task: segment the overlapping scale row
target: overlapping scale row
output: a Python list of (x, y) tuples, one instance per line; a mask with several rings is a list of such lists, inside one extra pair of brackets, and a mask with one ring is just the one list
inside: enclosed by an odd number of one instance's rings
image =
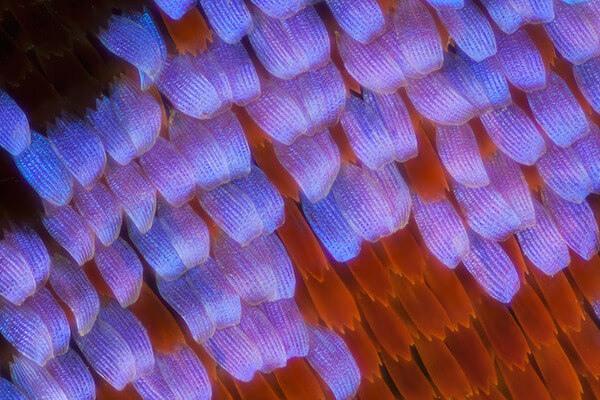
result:
[(221, 329), (239, 323), (241, 312), (241, 306), (240, 297), (224, 275), (223, 274), (214, 260), (209, 258), (205, 263), (198, 267), (192, 268), (184, 275), (193, 291), (195, 291), (209, 317), (217, 329)]
[(473, 230), (485, 238), (498, 241), (505, 241), (510, 235), (519, 231), (524, 227), (522, 222), (506, 199), (502, 195), (499, 189), (493, 185), (489, 185), (481, 187), (468, 187), (456, 182), (453, 185), (454, 194), (464, 213), (466, 221)]
[(125, 341), (114, 329), (111, 325), (102, 320), (98, 320), (90, 331), (86, 335), (78, 336), (74, 336), (74, 340), (84, 357), (93, 369), (99, 374), (112, 386), (121, 391), (135, 376), (135, 360), (132, 352), (129, 346)]
[(278, 143), (274, 143), (274, 148), (277, 159), (295, 180), (305, 196), (312, 202), (320, 201), (329, 191), (339, 171), (340, 165), (340, 153), (328, 130), (326, 129), (311, 136), (303, 136), (297, 139), (292, 145), (288, 146)]
[(184, 113), (197, 118), (204, 118), (217, 112), (223, 105), (222, 99), (207, 77), (206, 77), (196, 68), (194, 59), (189, 53), (168, 58), (165, 62), (157, 83), (158, 87), (163, 95), (167, 97), (172, 104), (179, 110)]
[(245, 106), (246, 110), (259, 127), (268, 135), (275, 140), (284, 144), (290, 145), (299, 137), (306, 134), (309, 128), (309, 124), (303, 111), (302, 106), (294, 98), (291, 93), (286, 91), (275, 81), (266, 81), (261, 84), (262, 90), (262, 96)]
[(259, 96), (261, 91), (258, 75), (244, 47), (240, 44), (229, 44), (217, 39), (212, 43), (207, 52), (194, 56), (187, 54), (169, 57), (165, 62), (163, 69), (157, 83), (158, 88), (178, 110), (194, 118), (209, 118), (230, 106), (232, 102), (239, 104), (244, 104)]
[(44, 365), (52, 358), (64, 353), (68, 350), (70, 330), (65, 314), (48, 289), (42, 288), (19, 306), (3, 301), (0, 310), (0, 331), (5, 339), (14, 346), (19, 353), (38, 364)]
[(278, 85), (291, 95), (302, 110), (308, 125), (307, 130), (307, 134), (311, 134), (336, 124), (344, 107), (346, 95), (346, 88), (340, 72), (336, 67), (332, 61), (321, 68), (307, 72), (300, 75), (293, 79), (282, 81), (278, 81)]
[(61, 400), (67, 400), (66, 395), (60, 386), (47, 370), (25, 358), (17, 358), (11, 365), (11, 377), (15, 384), (23, 390), (29, 397), (36, 398), (47, 398)]
[(295, 357), (306, 357), (308, 353), (308, 336), (303, 317), (293, 299), (283, 299), (273, 302), (264, 302), (257, 307), (265, 316), (277, 333), (282, 343), (287, 359)]
[(129, 79), (122, 78), (112, 84), (109, 97), (102, 97), (97, 100), (95, 110), (90, 110), (87, 115), (87, 119), (104, 146), (111, 158), (121, 165), (125, 165), (151, 148), (154, 144), (160, 130), (161, 120), (161, 111), (160, 107), (150, 94), (142, 91)]
[(43, 365), (50, 359), (67, 351), (70, 333), (69, 325), (64, 313), (50, 292), (43, 286), (48, 278), (51, 268), (49, 254), (43, 241), (31, 227), (26, 225), (11, 225), (10, 231), (5, 231), (4, 239), (0, 241), (0, 261), (2, 272), (0, 276), (0, 332), (7, 342), (14, 346), (17, 351), (37, 363)]
[(128, 345), (134, 358), (135, 370), (135, 379), (147, 374), (153, 369), (155, 361), (152, 347), (149, 338), (145, 329), (136, 317), (127, 308), (123, 308), (116, 302), (112, 300), (106, 300), (99, 312), (98, 319), (107, 323), (119, 334)]
[(203, 400), (212, 398), (212, 391), (208, 374), (198, 357), (191, 348), (185, 345), (182, 345), (170, 353), (161, 353), (157, 354), (155, 367), (150, 373), (136, 380), (134, 383), (135, 388), (140, 396), (145, 400), (168, 399), (192, 399)]
[(396, 158), (394, 143), (390, 134), (376, 110), (363, 101), (356, 97), (351, 97), (347, 100), (344, 113), (342, 114), (341, 123), (348, 138), (350, 145), (357, 156), (364, 164), (373, 169), (378, 169), (391, 162)]
[(96, 398), (96, 389), (95, 382), (88, 368), (78, 354), (74, 350), (70, 350), (63, 355), (54, 358), (47, 364), (46, 369), (62, 389), (68, 399), (76, 399), (84, 400)]
[(259, 9), (254, 12), (254, 28), (249, 32), (248, 37), (256, 55), (263, 66), (273, 75), (281, 79), (290, 79), (304, 72), (325, 66), (330, 58), (330, 40), (325, 25), (313, 7), (308, 6), (296, 14), (286, 19), (279, 19), (268, 15)]
[(392, 56), (380, 43), (381, 39), (372, 42), (365, 45), (357, 41), (342, 33), (338, 38), (337, 45), (346, 70), (359, 84), (365, 87), (378, 92), (389, 93), (393, 92), (402, 86), (406, 84), (406, 76)]
[(402, 228), (407, 224), (411, 207), (411, 201), (408, 188), (396, 165), (390, 164), (377, 171), (348, 164), (343, 164), (329, 194), (323, 199), (313, 204), (307, 198), (301, 201), (308, 222), (317, 236), (325, 247), (335, 259), (342, 262), (358, 256), (363, 239), (372, 242), (389, 235)]
[(460, 58), (468, 67), (475, 78), (479, 83), (489, 101), (489, 105), (495, 109), (507, 107), (511, 102), (511, 96), (509, 89), (508, 82), (502, 71), (499, 61), (496, 57), (489, 57), (481, 62), (477, 62), (473, 60), (467, 55), (460, 51), (458, 54)]
[(46, 326), (50, 335), (54, 357), (63, 354), (69, 349), (70, 330), (68, 321), (65, 314), (49, 290), (45, 288), (41, 288), (24, 302), (21, 307), (28, 308), (38, 315)]
[(361, 236), (353, 230), (342, 215), (334, 197), (331, 192), (319, 201), (314, 203), (305, 198), (301, 198), (302, 207), (305, 218), (314, 233), (333, 258), (340, 262), (344, 262), (355, 258), (360, 252), (362, 240)]
[[(138, 56), (147, 52), (152, 55), (151, 58), (155, 56), (156, 47), (158, 47), (159, 55), (161, 62), (165, 59), (167, 54), (167, 50), (165, 42), (149, 10), (145, 6), (140, 10), (130, 11), (122, 15), (128, 18), (143, 28), (152, 38), (152, 42), (145, 44), (146, 47), (138, 52)], [(140, 63), (138, 58), (132, 57), (128, 51), (124, 52), (127, 56), (119, 54), (106, 44), (104, 45), (112, 52), (133, 65), (137, 68), (140, 81), (140, 85), (143, 90), (147, 89), (155, 83), (156, 76), (145, 71), (142, 67), (149, 64), (142, 62)], [(157, 65), (154, 59), (150, 64), (154, 73)], [(112, 40), (119, 42), (113, 37), (118, 37), (118, 34), (113, 34)], [(124, 43), (120, 43), (125, 49), (128, 46)], [(98, 35), (102, 35), (102, 30)], [(142, 39), (146, 36), (142, 34)]]
[(242, 317), (238, 326), (243, 334), (245, 334), (256, 349), (261, 359), (259, 370), (264, 373), (268, 373), (277, 368), (284, 367), (287, 360), (286, 353), (281, 340), (276, 330), (263, 313), (255, 307), (248, 306), (243, 308)]
[(136, 156), (140, 156), (152, 148), (160, 131), (161, 123), (161, 109), (159, 105), (150, 93), (141, 91), (134, 82), (128, 79), (122, 78), (113, 83), (110, 93), (110, 98), (114, 113), (116, 114), (122, 128), (129, 138), (134, 147)]
[(464, 124), (474, 117), (478, 115), (478, 108), (465, 97), (466, 93), (456, 87), (448, 75), (438, 71), (434, 71), (420, 79), (411, 81), (406, 90), (409, 98), (418, 112), (428, 119), (438, 124), (451, 125), (460, 125)]
[(31, 398), (44, 398), (56, 400), (64, 399), (91, 400), (96, 398), (96, 388), (92, 375), (85, 364), (76, 352), (69, 350), (68, 352), (52, 359), (44, 366), (38, 365), (23, 357), (18, 357), (11, 363), (10, 370), (11, 377), (16, 387)]
[(247, 245), (252, 240), (262, 234), (270, 234), (283, 223), (284, 219), (283, 199), (263, 172), (258, 167), (253, 166), (251, 172), (248, 176), (220, 186), (210, 191), (198, 190), (198, 201), (205, 211), (222, 230), (234, 240), (243, 245)]
[[(295, 281), (292, 263), (284, 246), (275, 234), (259, 236), (243, 247), (223, 233), (214, 245), (215, 262), (211, 259), (204, 263), (189, 270), (174, 280), (159, 278), (157, 284), (160, 295), (181, 318), (194, 339), (201, 344), (216, 362), (238, 379), (249, 380), (258, 370), (267, 371), (284, 366), (289, 358), (306, 356), (307, 342), (304, 322), (293, 300)], [(151, 392), (161, 396), (168, 396), (169, 391), (166, 384), (171, 378), (166, 377), (163, 369), (160, 374), (154, 371), (134, 383), (141, 396), (149, 396)], [(257, 308), (249, 304), (261, 304)], [(147, 246), (156, 247), (156, 242)]]
[(371, 168), (378, 169), (394, 160), (404, 161), (415, 156), (417, 152), (417, 146), (415, 132), (410, 121), (410, 117), (402, 100), (397, 94), (382, 95), (365, 90), (363, 94), (364, 102), (353, 96), (346, 101), (346, 109), (342, 115), (341, 123), (348, 137), (351, 146), (361, 161)]
[(380, 94), (367, 90), (363, 90), (362, 94), (365, 103), (372, 108), (377, 113), (389, 135), (393, 146), (396, 160), (402, 162), (406, 161), (418, 155), (418, 147), (415, 129), (405, 103), (397, 93), (388, 95), (384, 94)]
[(161, 374), (167, 383), (171, 391), (177, 399), (186, 399), (190, 398), (197, 399), (210, 399), (212, 392), (207, 372), (194, 352), (188, 347), (183, 346), (172, 353), (159, 355), (157, 363), (158, 368)]
[(232, 180), (242, 178), (249, 174), (251, 167), (251, 156), (244, 129), (235, 114), (226, 112), (209, 120), (204, 121), (203, 125), (212, 132), (216, 141), (221, 148), (229, 166), (229, 179)]
[(501, 241), (506, 239), (513, 233), (517, 232), (526, 227), (533, 225), (533, 211), (531, 203), (531, 196), (523, 175), (518, 166), (509, 159), (499, 154), (493, 156), (485, 163), (487, 175), (490, 179), (490, 185), (478, 187), (468, 187), (457, 182), (454, 186), (454, 193), (465, 214), (467, 222), (475, 232), (489, 239)]
[[(412, 78), (418, 78), (440, 68), (443, 61), (443, 49), (442, 40), (436, 27), (434, 19), (422, 2), (416, 0), (399, 3), (398, 10), (393, 16), (393, 28), (384, 37), (385, 48), (392, 53), (406, 75)], [(461, 1), (456, 0), (455, 4)]]
[(239, 323), (241, 312), (240, 298), (212, 258), (201, 265), (191, 269), (183, 275), (172, 281), (158, 280), (158, 288), (161, 295), (181, 317), (185, 322), (194, 339), (201, 343), (211, 337), (216, 328), (222, 329)]
[(387, 200), (381, 191), (373, 190), (375, 183), (372, 179), (357, 166), (343, 165), (332, 189), (332, 195), (333, 195), (342, 215), (353, 229), (366, 240), (374, 241), (393, 232), (394, 228), (390, 219), (392, 217)]
[(165, 206), (165, 207), (160, 206), (157, 212), (157, 221), (160, 225), (186, 268), (190, 268), (205, 261), (208, 255), (209, 239), (208, 234), (208, 230), (203, 220), (189, 207), (184, 207), (176, 208)]
[(240, 44), (234, 45), (221, 41), (216, 38), (208, 48), (210, 53), (209, 56), (214, 58), (214, 67), (223, 77), (227, 82), (221, 84), (229, 87), (229, 91), (226, 91), (228, 100), (240, 105), (244, 105), (260, 96), (261, 90), (259, 79), (255, 66), (244, 47)]
[(519, 218), (521, 227), (528, 227), (535, 224), (535, 216), (532, 195), (523, 172), (519, 165), (501, 153), (497, 153), (489, 156), (484, 162), (488, 176), (490, 177), (491, 186), (497, 190), (505, 201), (509, 204), (516, 216)]
[(195, 183), (192, 170), (183, 156), (172, 143), (162, 138), (158, 138), (156, 143), (149, 152), (140, 157), (140, 165), (145, 175), (148, 179), (167, 202), (173, 206), (178, 207), (190, 200), (194, 194)]
[(48, 328), (38, 314), (30, 308), (26, 306), (15, 306), (8, 302), (3, 301), (0, 316), (0, 331), (3, 337), (17, 349), (17, 351), (38, 364), (43, 365), (54, 355), (52, 341)]
[(141, 233), (134, 224), (128, 224), (129, 237), (147, 262), (159, 276), (171, 280), (179, 276), (189, 269), (204, 262), (208, 258), (209, 244), (209, 238), (208, 229), (203, 221), (188, 204), (178, 208), (164, 203), (160, 203), (154, 223), (147, 232)]
[(277, 141), (290, 146), (301, 135), (311, 135), (337, 123), (344, 106), (346, 94), (346, 89), (340, 73), (332, 62), (323, 67), (300, 75), (288, 80), (275, 80), (264, 82), (262, 96), (247, 105), (246, 109), (255, 122), (271, 137)]
[(264, 172), (257, 167), (253, 166), (250, 173), (244, 178), (232, 181), (231, 185), (243, 193), (256, 210), (261, 222), (262, 228), (262, 233), (269, 234), (282, 225), (284, 221), (284, 206), (283, 199), (273, 184), (264, 173)]
[(144, 233), (148, 231), (152, 225), (155, 213), (157, 201), (157, 190), (145, 176), (140, 167), (136, 162), (132, 162), (123, 166), (116, 165), (109, 168), (106, 175), (106, 181), (112, 192), (127, 216), (140, 232)]
[(155, 361), (153, 349), (147, 331), (131, 311), (110, 300), (104, 300), (99, 310), (98, 318), (88, 332), (84, 334), (78, 333), (73, 333), (73, 339), (89, 365), (112, 386), (117, 390), (121, 390), (129, 383), (149, 373), (154, 369)]
[(471, 188), (456, 182), (454, 185), (454, 193), (465, 215), (466, 220), (470, 227), (476, 232), (486, 238), (499, 241), (506, 240), (512, 234), (518, 231), (521, 227), (521, 222), (510, 206), (500, 194), (496, 188), (490, 185), (476, 188)]
[(293, 299), (285, 299), (272, 302), (264, 302), (259, 307), (243, 305), (240, 324), (216, 331), (214, 335), (203, 344), (204, 349), (214, 358), (216, 362), (236, 378), (243, 381), (249, 381), (258, 371), (269, 372), (274, 369), (284, 367), (291, 358), (298, 357), (306, 357), (308, 353), (308, 342), (307, 329), (303, 320)]
[(398, 11), (387, 21), (385, 31), (369, 43), (364, 44), (343, 33), (338, 36), (338, 49), (343, 60), (346, 70), (361, 86), (379, 93), (390, 93), (407, 84), (409, 77), (419, 78), (437, 69), (441, 66), (443, 59), (441, 39), (435, 26), (435, 22), (424, 5), (419, 0), (412, 0), (400, 3)]
[(172, 115), (169, 122), (171, 140), (189, 164), (192, 170), (197, 185), (204, 190), (210, 190), (233, 179), (242, 178), (250, 172), (251, 157), (249, 147), (243, 129), (234, 114), (227, 112), (206, 122), (201, 121), (180, 113)]
[(116, 199), (106, 186), (101, 183), (96, 183), (89, 191), (76, 184), (73, 201), (75, 208), (100, 241), (106, 246), (114, 242), (120, 233), (122, 221), (122, 210), (120, 205)]
[(256, 305), (266, 301), (272, 301), (292, 297), (294, 292), (295, 282), (291, 261), (284, 246), (275, 234), (258, 237), (248, 245), (244, 247), (225, 235), (221, 236), (215, 244), (214, 249), (215, 259), (219, 269), (238, 295), (247, 303)]
[(214, 324), (203, 305), (198, 292), (198, 289), (192, 286), (186, 276), (182, 275), (180, 277), (170, 281), (159, 279), (157, 283), (158, 289), (161, 296), (175, 311), (183, 320), (191, 335), (197, 342), (201, 343), (207, 340), (214, 334), (215, 328)]
[(237, 325), (216, 331), (214, 335), (203, 344), (204, 349), (218, 364), (235, 378), (242, 381), (248, 382), (253, 378), (256, 372), (262, 366), (262, 360), (257, 348), (250, 340)]

